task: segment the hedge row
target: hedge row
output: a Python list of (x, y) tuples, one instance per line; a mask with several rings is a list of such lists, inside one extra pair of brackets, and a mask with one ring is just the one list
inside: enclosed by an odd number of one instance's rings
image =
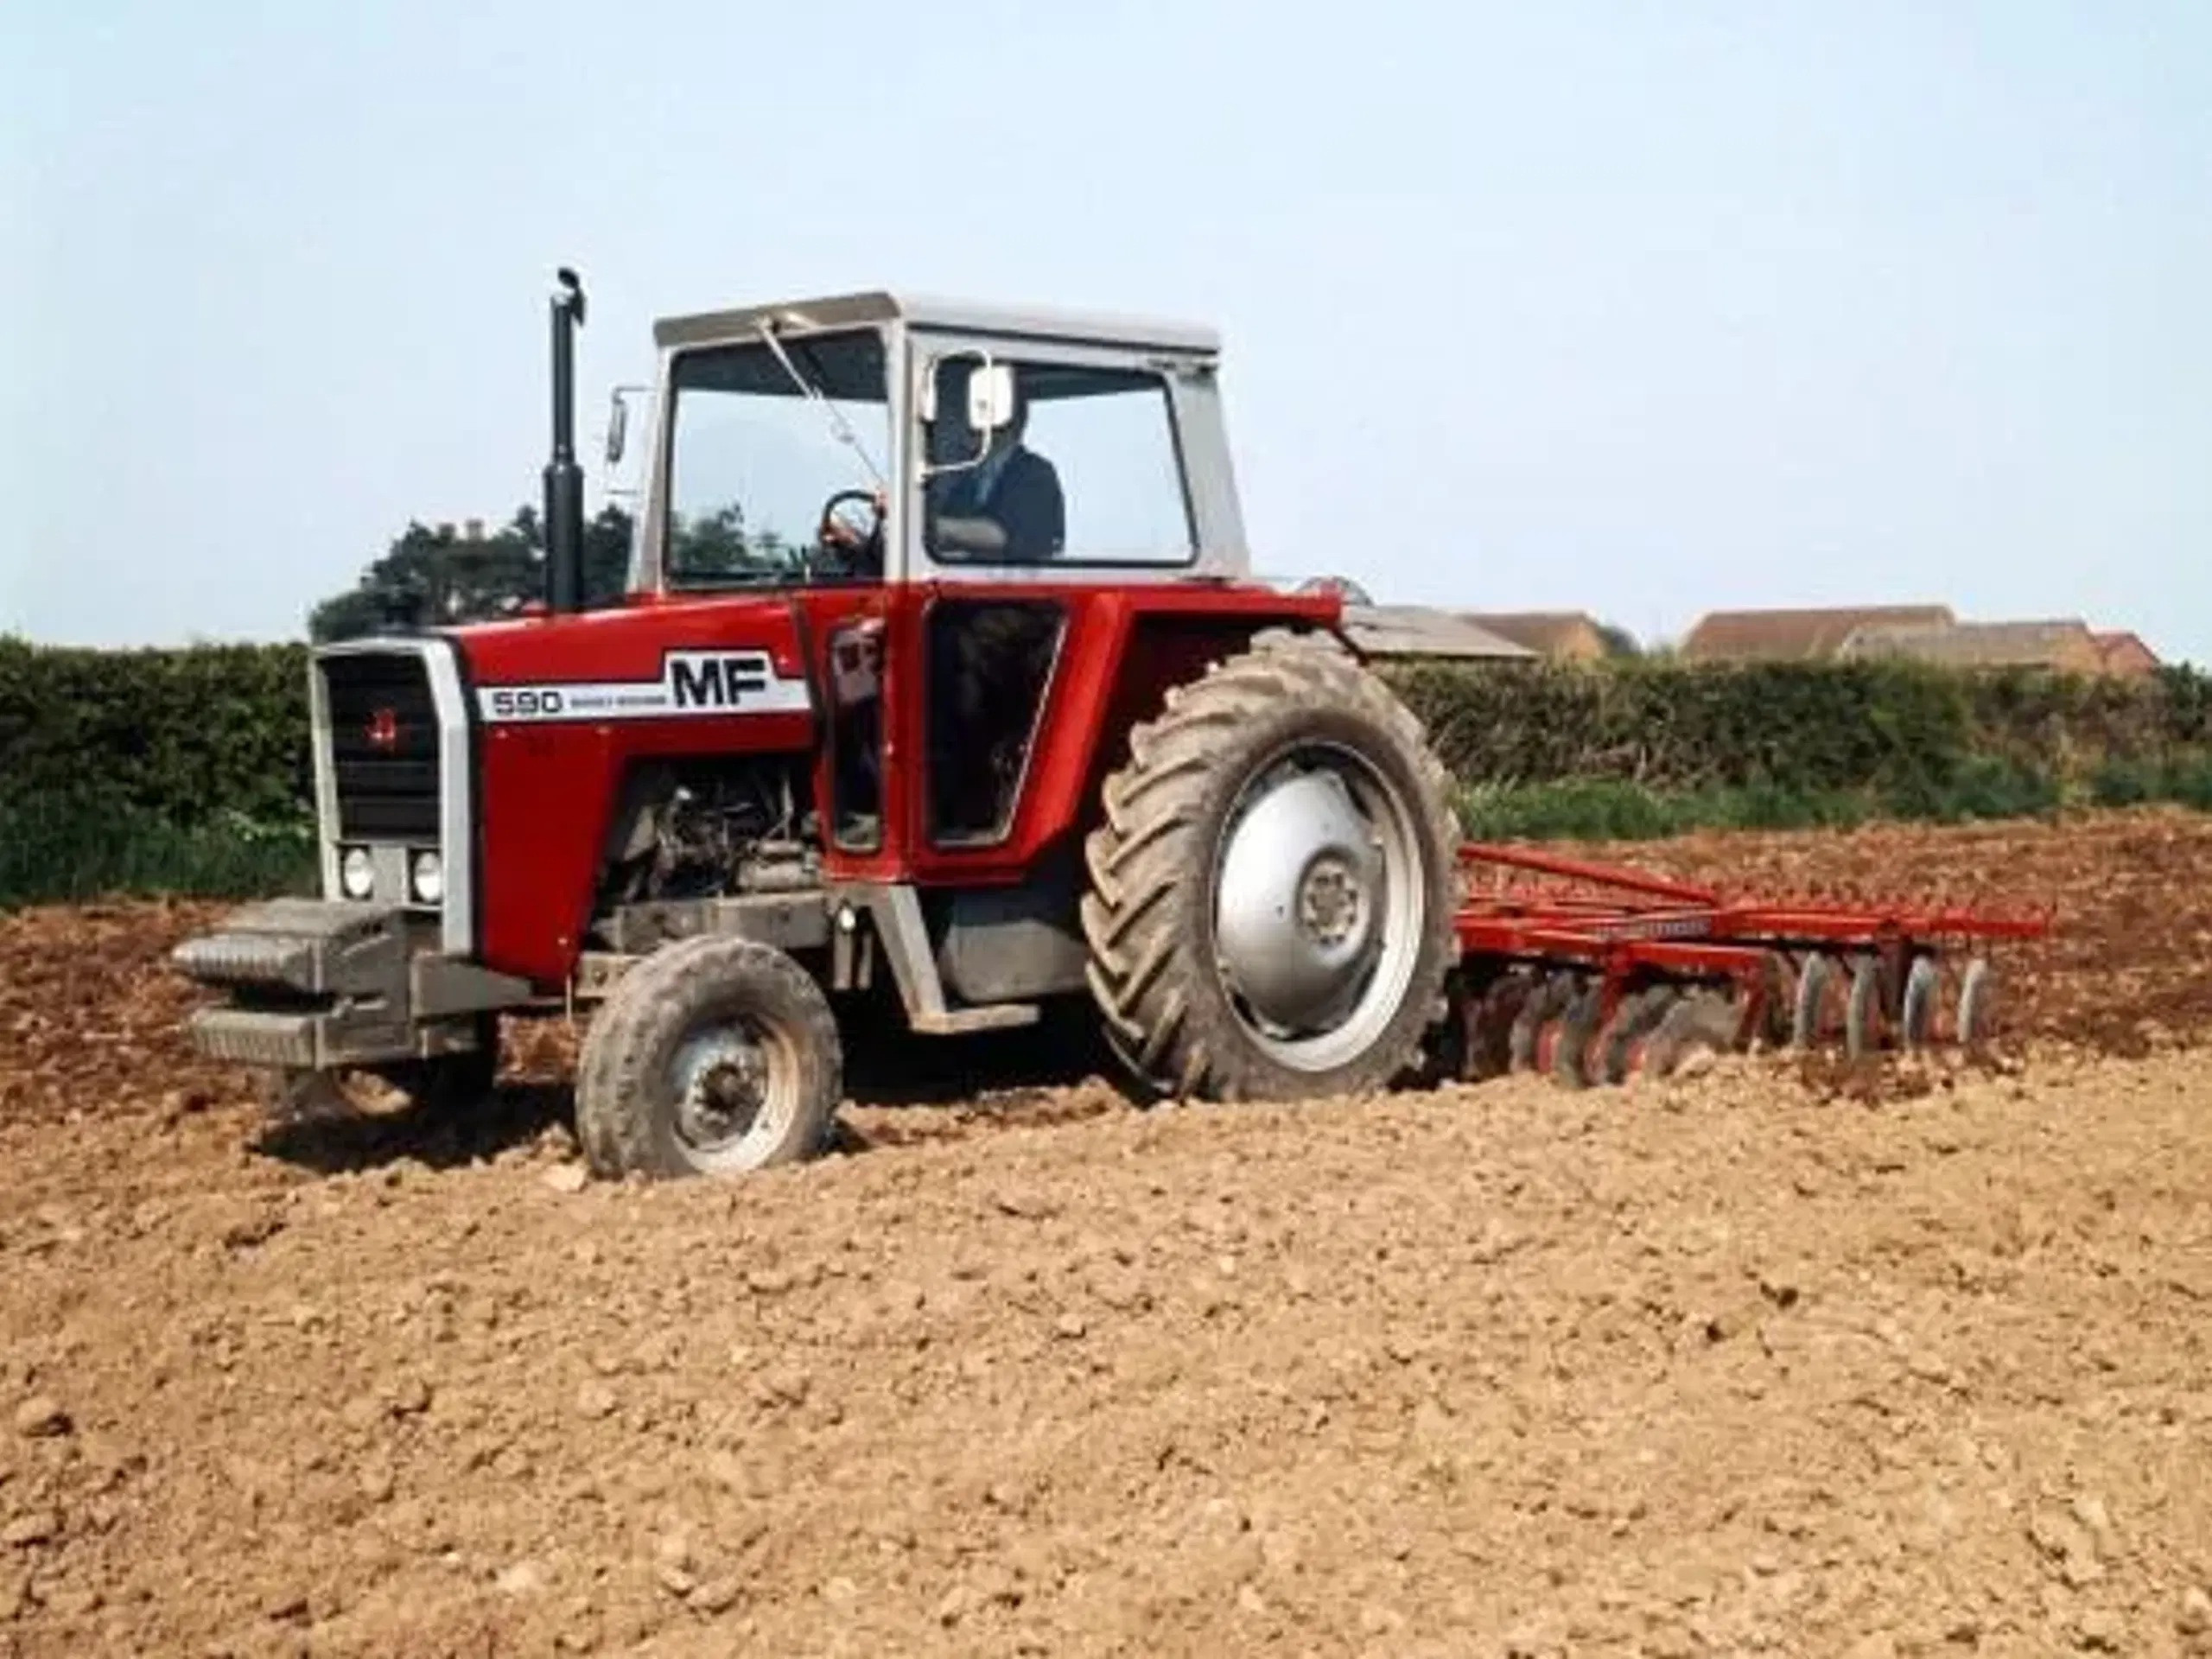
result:
[(187, 830), (227, 820), (282, 823), (303, 817), (313, 797), (308, 744), (305, 646), (200, 646), (175, 650), (100, 651), (36, 646), (0, 637), (0, 807), (66, 802), (87, 813), (149, 817)]
[[(1904, 802), (1942, 796), (1998, 771), (2071, 796), (2113, 766), (2147, 772), (2200, 767), (2212, 751), (2212, 677), (2181, 669), (2139, 680), (2084, 679), (2030, 671), (1969, 674), (1902, 663), (1718, 666), (1630, 660), (1597, 666), (1393, 665), (1387, 673), (1427, 724), (1442, 760), (1465, 785), (1503, 790), (1570, 780), (1611, 780), (1656, 791), (1778, 791), (1808, 797), (1855, 792)], [(55, 803), (195, 830), (219, 824), (296, 825), (311, 792), (303, 646), (219, 646), (117, 652), (38, 647), (0, 638), (0, 806)]]
[(2094, 678), (2025, 670), (1970, 673), (1911, 663), (1706, 664), (1637, 659), (1616, 664), (1487, 669), (1433, 664), (1398, 666), (1389, 676), (1426, 723), (1442, 760), (1462, 782), (1511, 788), (1573, 779), (1619, 780), (1661, 791), (1770, 788), (1804, 794), (1864, 791), (1897, 798), (1947, 791), (1993, 766), (2042, 779), (2070, 793), (2107, 764), (2183, 766), (2212, 751), (2212, 677), (2180, 668), (2141, 679)]

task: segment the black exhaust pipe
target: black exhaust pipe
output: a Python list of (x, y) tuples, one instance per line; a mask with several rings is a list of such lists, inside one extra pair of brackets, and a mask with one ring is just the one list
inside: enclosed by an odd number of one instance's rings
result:
[(554, 615), (582, 609), (582, 475), (575, 458), (574, 429), (575, 391), (574, 332), (585, 322), (586, 299), (576, 274), (564, 266), (556, 272), (561, 289), (551, 299), (553, 454), (543, 473), (547, 610)]

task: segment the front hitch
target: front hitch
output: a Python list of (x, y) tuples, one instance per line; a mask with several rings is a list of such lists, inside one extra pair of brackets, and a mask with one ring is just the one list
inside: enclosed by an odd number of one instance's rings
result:
[(171, 963), (189, 979), (230, 993), (229, 1002), (196, 1011), (187, 1026), (188, 1041), (204, 1057), (234, 1064), (292, 1070), (323, 1071), (425, 1058), (474, 1048), (481, 1014), (530, 1000), (528, 983), (445, 957), (421, 938), (409, 913), (396, 906), (289, 897), (234, 912), (215, 932), (185, 942), (172, 953)]

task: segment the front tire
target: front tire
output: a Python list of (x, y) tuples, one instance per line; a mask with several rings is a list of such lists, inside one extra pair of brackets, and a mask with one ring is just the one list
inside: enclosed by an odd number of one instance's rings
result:
[(1082, 904), (1090, 986), (1110, 1042), (1135, 1078), (1149, 1091), (1224, 1100), (1307, 1098), (1379, 1090), (1419, 1065), (1424, 1035), (1443, 1012), (1444, 980), (1454, 957), (1457, 828), (1446, 801), (1446, 778), (1411, 712), (1376, 677), (1326, 639), (1266, 635), (1249, 650), (1168, 693), (1163, 715), (1131, 732), (1129, 762), (1103, 788), (1105, 822), (1085, 843), (1090, 887)]
[(827, 1146), (842, 1089), (842, 1049), (831, 1007), (814, 978), (781, 950), (752, 941), (708, 937), (686, 940), (659, 950), (622, 976), (589, 1026), (578, 1068), (575, 1114), (579, 1140), (592, 1171), (609, 1179), (735, 1175), (815, 1156)]

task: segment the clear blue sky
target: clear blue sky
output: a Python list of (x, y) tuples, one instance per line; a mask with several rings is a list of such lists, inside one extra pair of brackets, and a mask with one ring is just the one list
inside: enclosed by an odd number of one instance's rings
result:
[(654, 314), (873, 285), (1196, 315), (1224, 328), (1240, 478), (1264, 569), (1354, 574), (1383, 598), (1491, 607), (1586, 607), (1664, 636), (1712, 606), (1940, 599), (1977, 616), (2081, 614), (2212, 663), (2212, 17), (2202, 0), (1492, 4), (834, 3), (150, 4), (23, 0), (0, 19), (0, 630), (86, 644), (285, 636), (414, 518), (504, 517), (536, 493), (545, 429), (543, 295), (553, 264), (580, 265), (595, 302), (580, 358), (591, 429), (607, 383), (645, 375)]

